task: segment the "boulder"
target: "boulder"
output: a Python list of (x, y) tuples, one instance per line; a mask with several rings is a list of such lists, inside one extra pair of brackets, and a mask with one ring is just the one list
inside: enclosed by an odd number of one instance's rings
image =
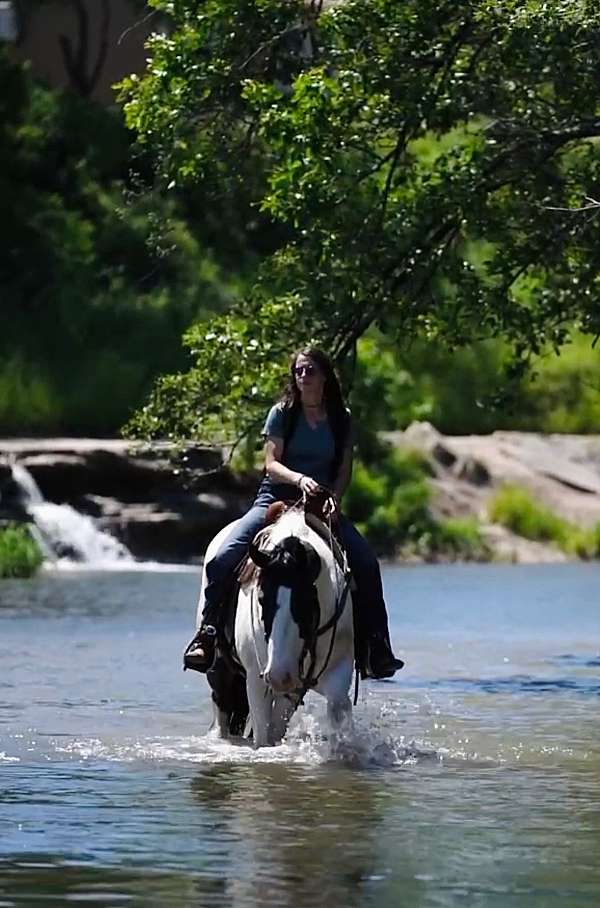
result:
[(187, 502), (176, 509), (166, 509), (157, 504), (135, 504), (123, 505), (120, 510), (99, 518), (97, 522), (100, 528), (114, 535), (123, 542), (135, 557), (160, 561), (199, 560), (210, 541), (223, 526), (242, 515), (250, 503), (233, 496), (221, 495), (203, 495)]
[[(600, 522), (600, 436), (544, 435), (537, 433), (499, 431), (485, 436), (444, 436), (428, 423), (413, 423), (403, 432), (387, 433), (385, 437), (398, 446), (419, 451), (430, 461), (434, 475), (430, 482), (432, 493), (431, 511), (442, 518), (472, 516), (486, 522), (489, 501), (503, 484), (523, 486), (542, 505), (575, 524), (590, 528)], [(550, 561), (565, 560), (567, 556), (553, 547), (520, 539), (501, 527), (487, 526), (486, 539), (499, 558), (522, 561)]]

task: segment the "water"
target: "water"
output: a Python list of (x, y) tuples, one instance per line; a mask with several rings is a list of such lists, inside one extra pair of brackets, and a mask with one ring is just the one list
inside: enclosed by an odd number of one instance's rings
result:
[(385, 578), (394, 638), (407, 665), (394, 682), (363, 684), (354, 732), (334, 744), (317, 697), (295, 718), (284, 745), (260, 751), (221, 743), (206, 735), (211, 710), (202, 678), (180, 671), (181, 648), (192, 629), (199, 577), (190, 573), (79, 573), (46, 575), (35, 581), (0, 583), (0, 907), (82, 903), (89, 905), (238, 906), (402, 905), (429, 908), (464, 905), (506, 908), (575, 908), (600, 904), (600, 566), (596, 565), (388, 567)]
[(11, 467), (13, 479), (19, 488), (23, 505), (33, 520), (32, 530), (46, 560), (57, 568), (69, 568), (73, 565), (84, 563), (88, 566), (105, 567), (118, 567), (135, 561), (126, 546), (108, 533), (99, 529), (92, 518), (79, 512), (68, 504), (57, 504), (45, 501), (31, 473), (21, 465), (16, 463)]

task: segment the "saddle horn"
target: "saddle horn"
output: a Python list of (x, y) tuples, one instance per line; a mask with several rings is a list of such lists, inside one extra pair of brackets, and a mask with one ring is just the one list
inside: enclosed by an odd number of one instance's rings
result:
[(258, 567), (264, 569), (270, 564), (270, 558), (269, 554), (263, 551), (253, 541), (249, 543), (248, 553), (250, 558)]

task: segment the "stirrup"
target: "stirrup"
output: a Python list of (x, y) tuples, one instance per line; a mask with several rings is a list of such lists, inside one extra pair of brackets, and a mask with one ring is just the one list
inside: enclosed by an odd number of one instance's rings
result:
[(212, 666), (216, 653), (217, 632), (214, 626), (210, 625), (203, 625), (198, 631), (185, 649), (183, 657), (183, 670), (191, 669), (203, 673), (208, 672)]

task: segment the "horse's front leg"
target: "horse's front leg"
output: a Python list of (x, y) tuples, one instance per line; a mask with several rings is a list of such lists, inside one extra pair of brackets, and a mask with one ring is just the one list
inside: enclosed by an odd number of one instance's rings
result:
[(275, 744), (279, 744), (285, 735), (290, 720), (296, 708), (287, 696), (276, 695), (273, 701), (270, 728), (270, 735), (271, 743)]
[(331, 667), (320, 680), (316, 689), (318, 693), (325, 697), (327, 701), (327, 712), (328, 718), (333, 728), (338, 728), (344, 724), (351, 723), (352, 708), (348, 692), (352, 678), (353, 668), (353, 661), (349, 659), (343, 659), (336, 665)]
[(264, 747), (270, 744), (270, 732), (272, 717), (272, 695), (270, 690), (256, 670), (252, 670), (247, 673), (246, 684), (254, 748)]

